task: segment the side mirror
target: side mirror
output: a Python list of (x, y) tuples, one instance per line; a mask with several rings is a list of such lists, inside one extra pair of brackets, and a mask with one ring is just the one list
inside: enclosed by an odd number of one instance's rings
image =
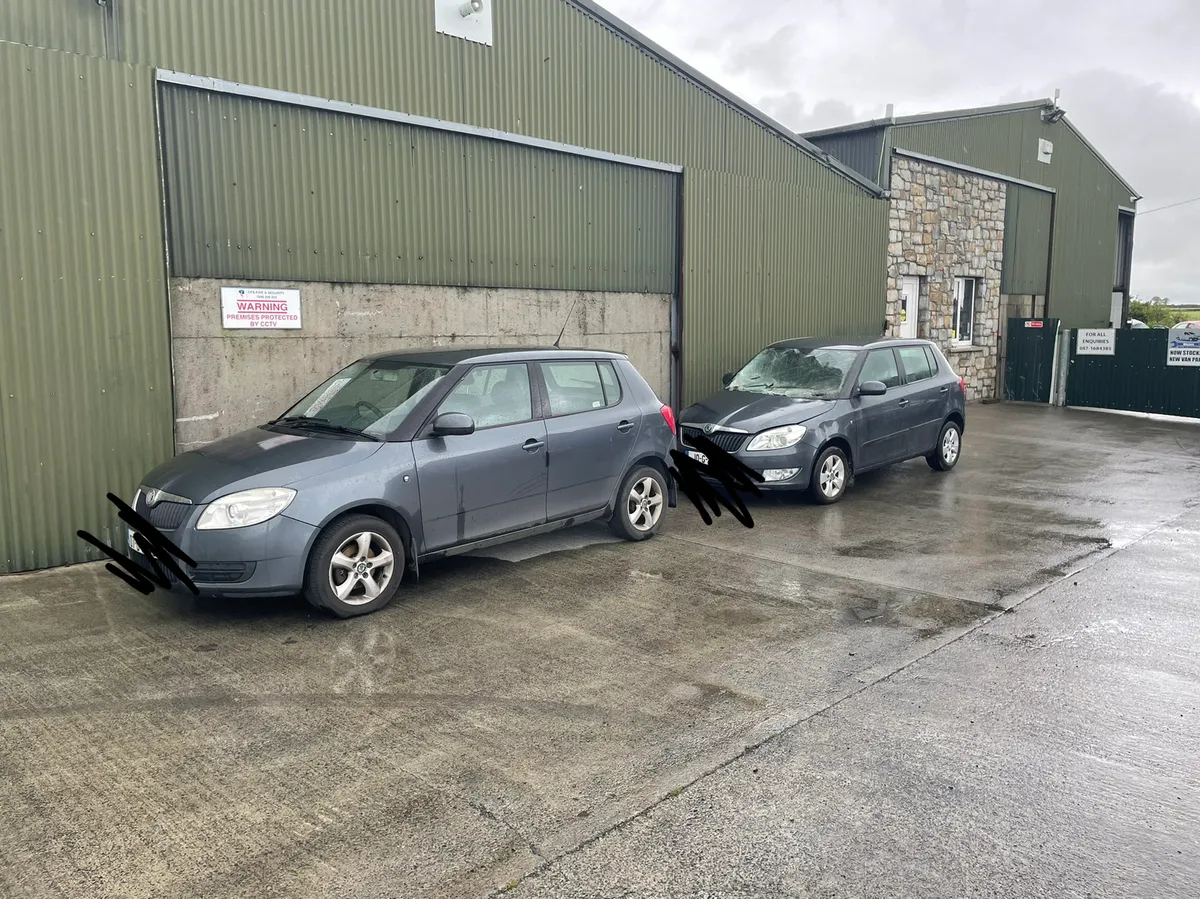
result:
[(877, 381), (866, 381), (859, 386), (858, 395), (863, 396), (881, 396), (886, 394), (888, 388), (883, 382)]
[(722, 378), (722, 382), (723, 386), (728, 387), (732, 381), (734, 377), (734, 373), (726, 373)]
[(449, 436), (463, 436), (473, 434), (475, 430), (475, 424), (471, 416), (460, 412), (449, 412), (438, 415), (433, 424), (433, 434), (440, 437)]

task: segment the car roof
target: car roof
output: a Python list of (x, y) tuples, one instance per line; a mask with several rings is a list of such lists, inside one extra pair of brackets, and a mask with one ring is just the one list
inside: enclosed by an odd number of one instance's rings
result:
[(544, 347), (506, 347), (464, 346), (442, 348), (430, 347), (387, 352), (364, 357), (362, 361), (419, 362), (426, 364), (452, 366), (467, 362), (512, 362), (554, 359), (568, 360), (583, 359), (627, 359), (627, 354), (613, 351), (596, 349)]
[(795, 349), (841, 348), (855, 350), (896, 346), (932, 344), (928, 340), (917, 338), (887, 338), (883, 337), (855, 338), (831, 338), (803, 337), (778, 341), (770, 346)]

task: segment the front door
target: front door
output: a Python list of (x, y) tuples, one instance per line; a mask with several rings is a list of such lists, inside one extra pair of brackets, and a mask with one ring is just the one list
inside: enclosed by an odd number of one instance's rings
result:
[(896, 357), (892, 348), (869, 351), (856, 385), (869, 381), (881, 381), (889, 388), (884, 396), (858, 396), (853, 400), (857, 405), (858, 452), (855, 466), (859, 470), (900, 460), (905, 457), (907, 445), (907, 414), (910, 403), (905, 394)]
[(918, 307), (920, 284), (919, 277), (905, 277), (900, 280), (899, 295), (899, 337), (907, 339), (917, 338)]
[(438, 414), (463, 411), (474, 419), (477, 431), (470, 435), (422, 438), (412, 443), (416, 462), (426, 552), (437, 550), (544, 523), (546, 519), (547, 462), (546, 452), (547, 430), (539, 410), (535, 410), (527, 364), (481, 365), (468, 372), (438, 409)]
[(614, 497), (639, 431), (641, 418), (639, 410), (632, 397), (625, 395), (613, 365), (607, 361), (578, 361), (540, 362), (548, 406), (546, 419), (549, 459), (547, 498), (547, 519), (552, 521), (605, 507)]

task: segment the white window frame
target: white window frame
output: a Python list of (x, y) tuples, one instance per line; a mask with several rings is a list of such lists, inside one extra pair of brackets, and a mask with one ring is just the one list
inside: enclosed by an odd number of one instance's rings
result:
[[(952, 320), (953, 344), (957, 346), (969, 346), (973, 344), (978, 295), (981, 278), (965, 276), (955, 278), (953, 284), (953, 315)], [(968, 281), (971, 283), (971, 332), (965, 339), (960, 336), (958, 332), (961, 310), (966, 300), (965, 295)]]

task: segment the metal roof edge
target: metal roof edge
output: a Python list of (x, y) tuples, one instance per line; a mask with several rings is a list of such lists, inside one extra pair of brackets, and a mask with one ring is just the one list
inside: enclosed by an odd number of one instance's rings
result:
[(1069, 119), (1065, 114), (1062, 121), (1070, 130), (1111, 174), (1129, 190), (1131, 196), (1139, 200), (1143, 198), (1137, 190), (1131, 186), (1127, 180), (1115, 169), (1096, 148)]
[(879, 127), (900, 126), (1008, 113), (1043, 108), (1054, 105), (1053, 99), (1046, 98), (1008, 104), (916, 114), (890, 118), (873, 119), (804, 133), (805, 138), (830, 136), (845, 133), (868, 130)]
[(877, 196), (882, 197), (883, 192), (879, 185), (857, 173), (831, 155), (706, 76), (592, 0), (565, 0), (570, 4), (650, 54), (685, 78), (745, 115), (783, 140)]

